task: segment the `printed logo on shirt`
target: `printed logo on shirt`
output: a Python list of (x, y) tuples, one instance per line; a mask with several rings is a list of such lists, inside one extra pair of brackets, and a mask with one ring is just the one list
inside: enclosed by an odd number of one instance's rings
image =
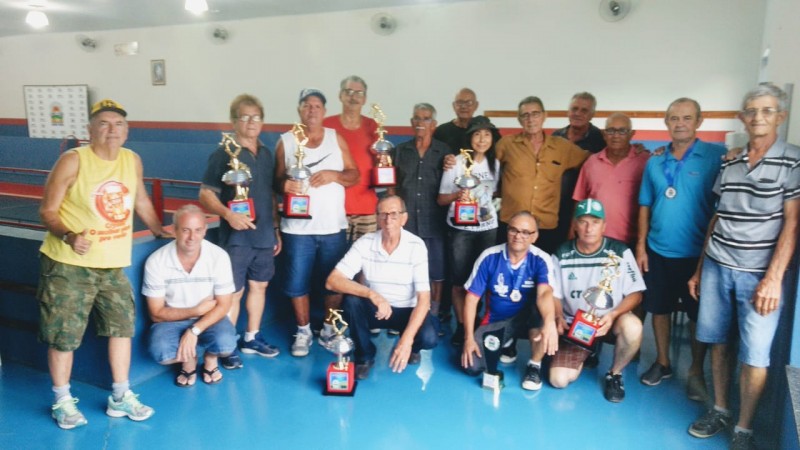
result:
[(118, 223), (126, 221), (130, 215), (132, 210), (132, 199), (126, 186), (120, 182), (111, 180), (104, 183), (97, 188), (94, 193), (96, 210), (102, 217), (110, 222)]
[(577, 277), (574, 272), (570, 272), (568, 276), (568, 279), (571, 280), (577, 280)]
[(497, 278), (497, 282), (494, 286), (494, 290), (498, 293), (498, 295), (502, 297), (506, 297), (509, 289), (504, 280), (504, 276), (501, 272)]

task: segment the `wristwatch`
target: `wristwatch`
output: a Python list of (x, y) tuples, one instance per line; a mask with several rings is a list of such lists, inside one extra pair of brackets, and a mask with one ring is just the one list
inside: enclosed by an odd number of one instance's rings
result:
[(68, 239), (69, 235), (74, 234), (72, 231), (68, 231), (62, 235), (61, 240), (66, 243)]
[(192, 326), (190, 330), (193, 335), (198, 336), (202, 333), (202, 330), (198, 327), (196, 326)]

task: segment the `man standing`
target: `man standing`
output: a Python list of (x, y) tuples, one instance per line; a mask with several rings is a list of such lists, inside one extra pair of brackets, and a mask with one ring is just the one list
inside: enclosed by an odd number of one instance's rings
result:
[(51, 415), (62, 429), (70, 429), (88, 424), (87, 420), (75, 405), (79, 400), (71, 396), (69, 383), (75, 350), (79, 347), (91, 312), (95, 314), (97, 335), (109, 337), (108, 352), (113, 382), (111, 395), (108, 399), (106, 413), (113, 417), (127, 417), (136, 421), (146, 420), (154, 414), (153, 409), (142, 404), (129, 388), (129, 371), (135, 311), (131, 287), (121, 268), (130, 265), (131, 257), (134, 210), (156, 237), (162, 236), (164, 232), (143, 183), (141, 161), (138, 155), (123, 147), (128, 135), (127, 113), (120, 103), (106, 99), (92, 105), (88, 129), (91, 141), (89, 146), (70, 150), (59, 158), (47, 180), (39, 213), (47, 231), (41, 250), (40, 282), (37, 296), (40, 302), (40, 340), (48, 345), (48, 361), (55, 397)]
[[(553, 356), (558, 348), (558, 335), (554, 318), (553, 282), (554, 274), (549, 255), (532, 245), (538, 237), (537, 221), (528, 211), (521, 211), (510, 218), (506, 244), (499, 244), (484, 251), (475, 263), (472, 274), (465, 284), (467, 291), (464, 312), (464, 343), (461, 360), (463, 367), (471, 374), (476, 374), (485, 368), (481, 351), (484, 334), (503, 330), (502, 343), (527, 332), (531, 346), (531, 355), (521, 387), (527, 390), (539, 390), (541, 386), (541, 362), (545, 353)], [(478, 304), (484, 293), (488, 294), (486, 311), (478, 329), (474, 330)]]
[(666, 111), (665, 122), (672, 140), (663, 154), (652, 156), (646, 166), (639, 193), (638, 239), (636, 245), (637, 262), (648, 287), (643, 302), (644, 310), (651, 313), (657, 354), (656, 361), (640, 378), (642, 383), (653, 387), (673, 374), (669, 354), (671, 315), (681, 302), (690, 320), (689, 324), (692, 354), (692, 363), (688, 370), (687, 396), (694, 401), (706, 401), (707, 395), (703, 372), (706, 347), (694, 338), (699, 304), (689, 298), (687, 282), (694, 273), (703, 246), (704, 234), (714, 210), (716, 196), (713, 192), (713, 185), (721, 166), (724, 147), (700, 141), (695, 134), (703, 121), (699, 104), (694, 99), (680, 98), (671, 103)]
[(580, 201), (590, 198), (598, 200), (604, 205), (607, 225), (605, 235), (632, 246), (637, 237), (636, 233), (638, 209), (638, 193), (644, 169), (649, 157), (649, 152), (637, 152), (631, 144), (631, 139), (635, 133), (629, 118), (621, 113), (614, 113), (607, 118), (603, 135), (608, 145), (601, 151), (589, 157), (581, 169), (573, 195), (573, 200)]
[(543, 132), (543, 124), (547, 116), (542, 102), (538, 97), (530, 96), (521, 100), (518, 106), (518, 119), (522, 127), (522, 132), (515, 135), (502, 137), (497, 145), (497, 156), (502, 165), (502, 205), (498, 237), (505, 236), (510, 217), (518, 211), (529, 210), (539, 221), (539, 234), (538, 247), (550, 254), (566, 237), (566, 228), (562, 233), (557, 229), (562, 175), (567, 170), (580, 167), (590, 154), (563, 138), (548, 136)]
[[(364, 236), (353, 245), (329, 276), (326, 283), (326, 288), (345, 294), (343, 306), (345, 316), (350, 327), (350, 334), (355, 346), (354, 353), (357, 379), (367, 379), (374, 362), (377, 349), (370, 339), (370, 329), (388, 328), (398, 331), (400, 336), (391, 354), (389, 364), (394, 372), (401, 372), (410, 364), (418, 364), (420, 360), (420, 350), (435, 348), (438, 339), (435, 320), (430, 313), (430, 287), (428, 283), (427, 252), (424, 242), (418, 237), (403, 229), (408, 217), (404, 202), (398, 196), (387, 196), (378, 203), (377, 214), (380, 224), (380, 230)], [(352, 280), (360, 271), (364, 276), (364, 285)]]
[(772, 344), (783, 303), (784, 276), (796, 245), (800, 212), (800, 148), (778, 139), (778, 128), (786, 120), (787, 96), (780, 88), (768, 83), (751, 90), (744, 98), (739, 116), (749, 136), (747, 150), (731, 161), (725, 162), (713, 190), (720, 196), (718, 208), (711, 221), (701, 264), (689, 282), (689, 291), (700, 303), (696, 338), (712, 345), (712, 371), (714, 386), (714, 407), (690, 426), (689, 433), (695, 437), (707, 438), (725, 429), (733, 421), (727, 398), (732, 363), (727, 349), (732, 327), (740, 329), (738, 358), (741, 363), (739, 420), (734, 430), (732, 448), (755, 448), (751, 423), (766, 382)]
[[(625, 395), (622, 372), (640, 348), (642, 336), (642, 321), (631, 312), (640, 302), (645, 286), (632, 252), (623, 243), (603, 236), (606, 226), (604, 206), (596, 199), (587, 199), (578, 203), (575, 213), (576, 239), (561, 244), (553, 256), (554, 266), (560, 288), (553, 295), (561, 301), (556, 303), (556, 321), (560, 334), (567, 331), (579, 309), (587, 312), (588, 306), (583, 296), (587, 289), (597, 287), (602, 279), (609, 275), (613, 305), (608, 312), (598, 311), (603, 315), (598, 321), (597, 340), (611, 333), (607, 338), (616, 345), (612, 366), (605, 376), (604, 397), (611, 402), (621, 402)], [(578, 378), (586, 360), (592, 352), (564, 339), (552, 361), (549, 377), (552, 386), (563, 389)]]
[[(237, 323), (246, 282), (248, 290), (245, 306), (248, 315), (244, 335), (239, 345), (242, 352), (270, 358), (279, 355), (279, 350), (265, 341), (260, 331), (268, 285), (275, 272), (274, 257), (281, 251), (281, 241), (276, 229), (279, 223), (272, 189), (273, 183), (274, 163), (269, 150), (259, 139), (263, 124), (264, 110), (260, 101), (252, 95), (244, 94), (235, 97), (230, 106), (230, 117), (236, 143), (243, 148), (237, 158), (249, 167), (252, 178), (249, 185), (249, 197), (253, 202), (255, 213), (255, 221), (247, 215), (231, 210), (227, 204), (236, 196), (236, 187), (222, 182), (222, 177), (230, 168), (229, 163), (231, 159), (222, 145), (210, 155), (198, 199), (205, 210), (220, 217), (219, 244), (230, 254), (236, 291), (233, 296), (229, 317), (235, 328)], [(241, 358), (235, 353), (221, 359), (222, 366), (227, 369), (236, 369), (243, 366)]]
[[(359, 172), (351, 156), (346, 141), (333, 130), (322, 126), (326, 100), (323, 93), (316, 89), (305, 89), (300, 92), (298, 112), (307, 137), (304, 164), (312, 173), (306, 193), (303, 181), (288, 179), (286, 169), (297, 163), (295, 155), (297, 144), (293, 132), (283, 133), (276, 147), (276, 183), (282, 192), (310, 196), (310, 219), (285, 217), (281, 223), (287, 268), (284, 288), (286, 296), (291, 298), (298, 330), (290, 351), (294, 357), (302, 357), (307, 355), (313, 342), (313, 337), (310, 325), (310, 294), (313, 285), (321, 285), (321, 280), (311, 282), (314, 272), (326, 277), (346, 251), (345, 188), (356, 184), (359, 179)], [(339, 308), (342, 296), (326, 289), (323, 293), (325, 310)], [(320, 335), (320, 342), (324, 347), (335, 334), (331, 324), (326, 321)]]
[(433, 138), (447, 144), (453, 154), (458, 155), (461, 148), (468, 148), (469, 144), (466, 138), (466, 132), (470, 121), (473, 117), (479, 105), (474, 91), (465, 87), (460, 90), (456, 95), (452, 104), (456, 117), (451, 121), (442, 124), (436, 127)]
[(360, 175), (359, 182), (345, 189), (345, 209), (348, 223), (347, 234), (347, 241), (349, 245), (365, 234), (377, 230), (375, 211), (377, 203), (377, 195), (371, 187), (372, 170), (375, 165), (375, 155), (371, 149), (372, 145), (376, 140), (377, 125), (374, 120), (361, 114), (362, 109), (365, 104), (367, 96), (367, 84), (362, 78), (353, 75), (341, 80), (339, 98), (342, 103), (342, 111), (340, 115), (330, 116), (324, 119), (323, 126), (334, 129), (346, 142)]
[(175, 240), (151, 254), (146, 263), (142, 293), (147, 299), (147, 304), (153, 324), (151, 328), (150, 352), (159, 364), (165, 365), (181, 363), (181, 368), (174, 383), (181, 388), (195, 384), (198, 360), (196, 349), (198, 345), (205, 347), (204, 362), (202, 372), (203, 381), (208, 384), (218, 383), (222, 378), (217, 362), (219, 356), (227, 356), (235, 351), (237, 345), (235, 328), (226, 316), (230, 308), (234, 285), (229, 255), (221, 248), (204, 240), (207, 229), (205, 214), (198, 206), (184, 205), (174, 213)]
[(596, 154), (606, 147), (606, 141), (600, 129), (592, 124), (591, 121), (594, 116), (596, 109), (596, 99), (591, 93), (585, 92), (575, 93), (571, 100), (567, 114), (569, 125), (561, 129), (554, 131), (551, 135), (567, 139), (583, 149)]

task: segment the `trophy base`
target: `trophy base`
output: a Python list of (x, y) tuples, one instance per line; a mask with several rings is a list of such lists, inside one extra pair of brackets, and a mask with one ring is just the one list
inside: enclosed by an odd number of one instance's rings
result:
[(255, 222), (256, 217), (253, 199), (251, 198), (241, 200), (232, 200), (227, 203), (228, 208), (235, 213), (242, 214), (248, 217), (251, 221)]
[(453, 222), (458, 225), (476, 225), (479, 223), (478, 216), (479, 213), (478, 208), (478, 204), (473, 202), (463, 202), (457, 201), (455, 204)]
[(494, 373), (483, 372), (482, 387), (486, 389), (497, 390), (501, 390), (504, 386), (504, 374), (502, 371), (498, 371)]
[(566, 335), (570, 342), (588, 350), (593, 350), (599, 327), (596, 323), (585, 318), (584, 311), (579, 310), (575, 316), (571, 326)]
[(372, 171), (372, 187), (391, 187), (396, 185), (396, 171), (395, 167), (375, 167)]
[(325, 380), (323, 395), (346, 396), (353, 396), (357, 385), (355, 373), (355, 364), (348, 363), (346, 368), (342, 369), (336, 367), (337, 363), (329, 363)]
[(310, 206), (310, 197), (306, 195), (284, 194), (283, 209), (281, 213), (282, 217), (286, 218), (303, 219), (312, 219), (311, 215), (309, 214)]

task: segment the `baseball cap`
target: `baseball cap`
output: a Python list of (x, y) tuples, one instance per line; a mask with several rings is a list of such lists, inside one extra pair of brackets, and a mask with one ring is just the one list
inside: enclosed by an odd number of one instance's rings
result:
[(308, 88), (301, 90), (299, 98), (298, 104), (303, 103), (308, 97), (313, 96), (317, 96), (322, 102), (324, 106), (326, 103), (326, 98), (324, 94), (320, 90), (313, 88)]
[(125, 110), (122, 105), (113, 100), (109, 99), (103, 99), (92, 106), (91, 110), (90, 117), (93, 117), (98, 114), (102, 112), (108, 111), (115, 112), (125, 117), (127, 116), (127, 112)]
[(578, 203), (576, 208), (574, 217), (577, 218), (585, 215), (589, 215), (605, 220), (605, 215), (604, 208), (601, 202), (592, 198), (583, 200)]

